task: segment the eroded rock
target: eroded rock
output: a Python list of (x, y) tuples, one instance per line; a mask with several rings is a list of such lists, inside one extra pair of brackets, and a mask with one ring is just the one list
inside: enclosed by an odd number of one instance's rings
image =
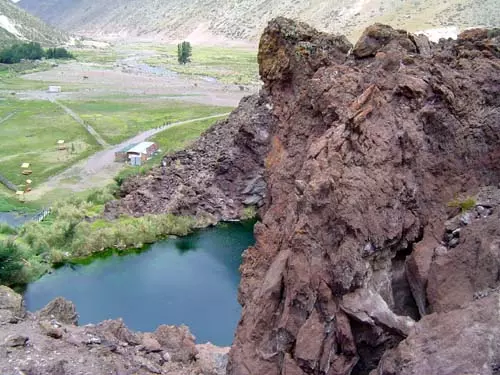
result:
[(22, 296), (18, 294), (11, 289), (5, 286), (0, 285), (0, 324), (9, 323), (14, 323), (21, 319), (25, 316), (25, 311), (23, 303)]
[[(278, 19), (271, 21), (261, 40), (259, 55), (261, 77), (276, 120), (270, 134), (270, 148), (266, 158), (267, 199), (261, 213), (263, 223), (255, 228), (257, 244), (245, 252), (239, 298), (244, 308), (227, 367), (229, 375), (336, 374), (366, 374), (375, 369), (384, 353), (397, 346), (412, 329), (412, 319), (394, 313), (411, 315), (412, 295), (419, 310), (415, 318), (434, 310), (438, 300), (450, 305), (429, 285), (448, 277), (452, 286), (451, 263), (444, 276), (440, 274), (438, 264), (468, 243), (463, 222), (448, 242), (442, 240), (444, 224), (451, 213), (448, 204), (458, 193), (500, 182), (498, 135), (500, 131), (500, 81), (497, 39), (487, 37), (487, 33), (473, 33), (462, 40), (433, 44), (387, 26), (375, 25), (368, 28), (349, 55), (340, 40), (287, 20)], [(460, 277), (485, 286), (491, 282), (469, 275), (480, 269), (468, 261), (472, 254), (463, 260), (472, 267)], [(496, 250), (485, 244), (483, 250), (484, 259), (491, 259)], [(477, 288), (471, 288), (463, 302), (469, 303)], [(470, 216), (465, 227), (473, 226), (474, 219)], [(367, 290), (373, 291), (373, 295), (360, 298)], [(491, 274), (495, 273), (495, 262), (491, 262)], [(410, 308), (397, 306), (403, 300)], [(404, 268), (406, 254), (412, 254)]]
[(61, 323), (68, 324), (78, 325), (78, 314), (76, 313), (76, 309), (73, 303), (61, 297), (58, 297), (47, 304), (38, 314), (41, 320), (45, 320), (49, 321), (54, 319)]
[(424, 317), (410, 333), (407, 339), (400, 343), (396, 349), (387, 352), (382, 359), (375, 375), (417, 375), (492, 374), (497, 373), (500, 356), (500, 316), (498, 312), (500, 296), (497, 292), (489, 297), (469, 303), (462, 309), (458, 309), (443, 313), (436, 313)]
[(163, 350), (169, 353), (171, 360), (177, 362), (189, 362), (195, 360), (197, 353), (194, 337), (186, 326), (172, 326), (162, 325), (157, 328), (154, 334), (162, 349)]

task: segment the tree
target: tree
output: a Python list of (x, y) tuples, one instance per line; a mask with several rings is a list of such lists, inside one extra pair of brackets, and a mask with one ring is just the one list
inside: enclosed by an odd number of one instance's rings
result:
[(73, 55), (68, 51), (64, 48), (48, 48), (46, 51), (45, 55), (47, 58), (54, 59), (68, 59), (73, 58)]
[(178, 52), (177, 50), (178, 56), (178, 62), (181, 64), (185, 64), (192, 61), (190, 59), (192, 52), (192, 48), (190, 43), (186, 41), (182, 41), (184, 42), (178, 44)]
[(10, 64), (19, 63), (22, 59), (29, 60), (37, 60), (42, 58), (45, 54), (43, 49), (39, 43), (30, 42), (28, 43), (21, 43), (15, 44), (11, 46), (0, 51), (0, 63)]

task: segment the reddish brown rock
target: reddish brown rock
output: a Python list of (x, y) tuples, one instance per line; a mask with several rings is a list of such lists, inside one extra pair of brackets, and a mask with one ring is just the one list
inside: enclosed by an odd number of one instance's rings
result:
[(432, 312), (444, 312), (460, 308), (474, 300), (475, 297), (485, 294), (499, 286), (500, 264), (500, 207), (496, 207), (487, 217), (480, 217), (474, 210), (468, 213), (473, 218), (471, 223), (459, 229), (457, 237), (452, 238), (457, 240), (458, 244), (449, 248), (441, 254), (436, 254), (430, 266), (427, 290), (428, 301)]
[(498, 312), (500, 296), (497, 292), (488, 297), (470, 303), (463, 309), (459, 309), (444, 313), (436, 313), (424, 317), (412, 331), (408, 337), (395, 349), (386, 353), (382, 359), (377, 370), (372, 373), (376, 375), (447, 375), (470, 374), (497, 374), (500, 368), (500, 316)]
[(26, 313), (24, 307), (22, 297), (11, 289), (5, 286), (0, 285), (0, 324), (15, 322), (20, 319), (24, 317)]
[[(256, 228), (257, 245), (247, 251), (244, 258), (240, 295), (243, 311), (230, 355), (228, 375), (267, 374), (367, 374), (376, 368), (382, 355), (404, 339), (410, 325), (398, 325), (408, 319), (397, 314), (412, 316), (418, 302), (421, 313), (426, 313), (426, 294), (435, 255), (442, 254), (440, 229), (450, 213), (448, 204), (456, 194), (478, 186), (497, 185), (500, 181), (500, 164), (495, 162), (500, 154), (500, 64), (494, 52), (497, 40), (472, 37), (466, 41), (450, 41), (428, 45), (407, 33), (376, 24), (368, 29), (350, 55), (339, 37), (331, 37), (287, 20), (277, 19), (270, 23), (261, 40), (259, 59), (265, 94), (270, 100), (277, 122), (271, 129), (265, 176), (268, 189), (261, 223)], [(360, 288), (371, 290), (379, 302), (367, 304), (360, 299), (352, 299), (352, 306), (340, 308), (343, 296), (359, 293)], [(413, 251), (415, 255), (408, 264), (413, 292), (405, 281), (405, 257)], [(410, 307), (413, 294), (417, 299)]]

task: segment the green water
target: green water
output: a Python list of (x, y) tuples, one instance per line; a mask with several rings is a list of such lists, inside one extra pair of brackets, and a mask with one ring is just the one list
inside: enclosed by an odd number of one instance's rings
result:
[(124, 255), (113, 255), (95, 260), (87, 265), (67, 265), (29, 285), (25, 293), (26, 304), (30, 311), (38, 310), (55, 297), (62, 296), (74, 302), (80, 317), (80, 325), (121, 317), (130, 328), (140, 331), (151, 331), (161, 324), (177, 325), (187, 324), (200, 343), (209, 341), (218, 345), (231, 345), (241, 309), (237, 301), (237, 290), (240, 278), (238, 270), (243, 250), (254, 243), (253, 223), (231, 223), (204, 230), (183, 238), (164, 240), (153, 245), (143, 252)]

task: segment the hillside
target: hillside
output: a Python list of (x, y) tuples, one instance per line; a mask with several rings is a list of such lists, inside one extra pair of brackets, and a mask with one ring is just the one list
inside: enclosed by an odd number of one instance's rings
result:
[(453, 0), (447, 1), (429, 0), (411, 1), (389, 0), (316, 0), (305, 1), (287, 0), (195, 0), (187, 2), (180, 0), (116, 0), (111, 8), (106, 0), (20, 0), (19, 5), (51, 24), (66, 30), (95, 37), (101, 36), (132, 37), (155, 37), (176, 39), (189, 37), (196, 41), (213, 41), (214, 34), (223, 37), (240, 40), (256, 40), (267, 23), (272, 17), (283, 16), (299, 19), (310, 23), (319, 29), (348, 35), (351, 39), (355, 39), (366, 26), (374, 22), (383, 22), (412, 31), (454, 25), (463, 28), (480, 25), (490, 27), (500, 25), (500, 12), (495, 11), (498, 5), (497, 0), (487, 0), (479, 2), (472, 0)]
[(58, 45), (66, 41), (68, 38), (63, 32), (59, 31), (23, 10), (8, 0), (0, 0), (0, 46), (18, 40), (24, 40), (35, 41), (47, 46)]

